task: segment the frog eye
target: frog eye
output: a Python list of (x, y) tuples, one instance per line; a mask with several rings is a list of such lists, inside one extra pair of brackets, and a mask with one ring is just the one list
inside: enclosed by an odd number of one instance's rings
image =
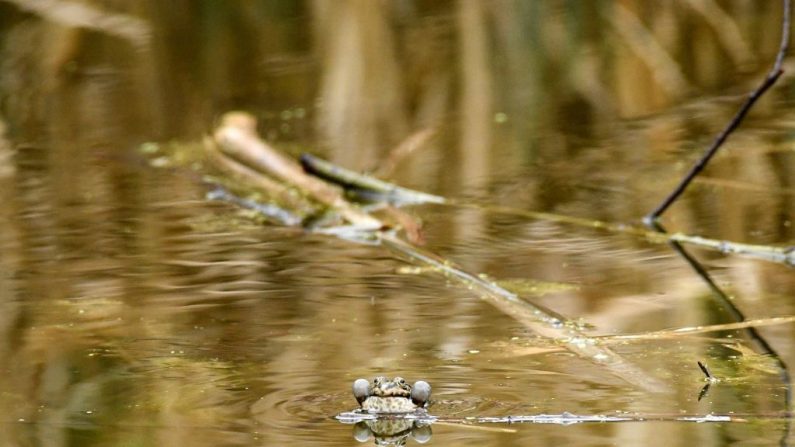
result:
[(352, 388), (354, 396), (359, 404), (360, 404), (369, 397), (370, 393), (369, 388), (369, 382), (365, 379), (359, 379), (355, 380)]
[(400, 385), (402, 385), (406, 384), (406, 380), (399, 376), (394, 378), (394, 381)]
[(411, 397), (413, 402), (418, 406), (422, 408), (428, 405), (430, 399), (431, 393), (431, 386), (426, 382), (422, 380), (415, 382), (411, 393)]

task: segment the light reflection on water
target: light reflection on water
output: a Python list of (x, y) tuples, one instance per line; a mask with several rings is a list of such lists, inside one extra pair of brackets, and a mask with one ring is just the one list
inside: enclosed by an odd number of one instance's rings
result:
[[(602, 368), (535, 337), (525, 326), (486, 304), (468, 290), (433, 274), (401, 272), (405, 262), (385, 249), (259, 224), (227, 204), (205, 201), (206, 179), (188, 167), (155, 169), (137, 152), (139, 141), (177, 137), (195, 147), (216, 116), (233, 106), (256, 109), (271, 140), (327, 149), (331, 159), (364, 165), (394, 143), (388, 135), (376, 145), (369, 127), (344, 119), (358, 145), (334, 145), (334, 135), (314, 135), (312, 118), (338, 111), (330, 100), (319, 109), (304, 84), (332, 69), (317, 61), (267, 60), (225, 77), (215, 70), (238, 51), (205, 45), (212, 68), (178, 56), (186, 42), (161, 42), (164, 85), (126, 66), (128, 54), (100, 36), (83, 38), (92, 51), (77, 57), (80, 39), (52, 51), (73, 62), (55, 75), (39, 66), (43, 85), (34, 84), (23, 61), (38, 61), (39, 51), (23, 52), (48, 25), (9, 17), (2, 52), (8, 56), (0, 84), (13, 168), (0, 171), (0, 445), (279, 445), (283, 444), (352, 445), (353, 428), (331, 418), (357, 406), (349, 388), (355, 378), (385, 375), (427, 380), (434, 386), (432, 414), (447, 418), (563, 413), (590, 414), (780, 414), (785, 392), (774, 363), (750, 349), (738, 332), (621, 343), (612, 347), (648, 374), (671, 385), (672, 392), (657, 396), (634, 388)], [(652, 81), (636, 74), (644, 65), (618, 45), (614, 81), (523, 78), (522, 62), (511, 59), (510, 79), (494, 80), (500, 91), (517, 91), (516, 98), (494, 98), (494, 110), (483, 109), (489, 134), (481, 151), (459, 154), (459, 114), (480, 103), (472, 96), (437, 117), (442, 123), (439, 139), (400, 168), (393, 178), (407, 186), (472, 202), (636, 224), (732, 110), (732, 101), (660, 95)], [(525, 298), (595, 326), (595, 334), (638, 332), (726, 321), (703, 283), (674, 252), (635, 237), (479, 208), (428, 206), (413, 211), (425, 221), (427, 249), (449, 257), (468, 270), (523, 286)], [(786, 245), (792, 241), (790, 78), (770, 103), (716, 162), (667, 219), (675, 229), (731, 240)], [(780, 420), (734, 424), (686, 424), (663, 422), (563, 426), (511, 425), (512, 433), (435, 424), (431, 442), (462, 445), (582, 444), (675, 445), (777, 442), (786, 427)], [(792, 314), (795, 285), (790, 268), (695, 250), (750, 318)], [(762, 331), (788, 362), (793, 363), (792, 327), (779, 325)], [(264, 35), (306, 31), (308, 18), (282, 4), (283, 27), (265, 26)], [(417, 33), (444, 31), (436, 43), (445, 46), (455, 10), (418, 22)], [(431, 118), (446, 100), (443, 87), (416, 100)], [(704, 360), (721, 380), (698, 400), (704, 382), (695, 362)], [(548, 61), (547, 50), (520, 46), (512, 52)], [(505, 25), (506, 13), (525, 8), (509, 2), (493, 17)], [(556, 60), (540, 67), (553, 73), (574, 72)], [(729, 83), (723, 71), (704, 90), (711, 91)], [(227, 37), (238, 24), (209, 23)], [(421, 89), (425, 74), (413, 72), (409, 88)], [(570, 16), (549, 5), (535, 6), (557, 18)], [(38, 95), (50, 99), (51, 111), (29, 98)], [(596, 51), (588, 41), (571, 43), (586, 52)], [(617, 101), (599, 109), (599, 94)], [(632, 91), (634, 104), (619, 103)], [(174, 26), (165, 15), (160, 27)]]
[[(156, 444), (193, 439), (206, 444), (263, 445), (292, 442), (334, 445), (349, 444), (354, 431), (330, 418), (357, 406), (349, 388), (355, 378), (383, 374), (430, 381), (434, 387), (433, 414), (448, 418), (564, 413), (589, 414), (637, 413), (670, 415), (742, 412), (778, 413), (784, 395), (774, 367), (717, 345), (728, 342), (696, 337), (662, 342), (631, 342), (615, 348), (649, 373), (676, 386), (674, 394), (658, 396), (637, 390), (590, 363), (564, 351), (532, 351), (552, 346), (534, 338), (522, 325), (486, 305), (467, 290), (431, 274), (398, 274), (403, 262), (381, 248), (252, 224), (230, 207), (200, 200), (203, 189), (178, 172), (147, 171), (133, 188), (147, 200), (122, 208), (95, 199), (59, 205), (51, 190), (24, 189), (8, 205), (21, 213), (7, 216), (6, 223), (26, 235), (6, 248), (15, 252), (3, 261), (16, 268), (4, 280), (4, 326), (10, 335), (3, 347), (3, 405), (6, 442), (63, 438), (86, 444), (137, 439)], [(429, 248), (449, 255), (467, 267), (500, 278), (530, 278), (572, 285), (527, 296), (556, 310), (598, 323), (600, 332), (640, 331), (698, 323), (713, 314), (704, 287), (666, 250), (594, 231), (498, 217), (493, 227), (471, 231), (465, 240), (445, 236), (444, 219), (456, 210), (429, 208)], [(559, 437), (589, 445), (643, 438), (651, 428), (673, 423), (554, 427), (512, 424), (512, 434), (445, 425), (432, 428), (434, 443), (522, 443)], [(713, 436), (725, 429), (746, 440), (757, 435), (759, 423), (746, 427), (675, 426), (680, 436)], [(694, 361), (709, 359), (717, 373), (736, 380), (714, 386), (701, 402), (696, 399), (704, 383)], [(782, 422), (769, 422), (764, 430), (780, 434)], [(684, 316), (679, 310), (695, 301)], [(185, 192), (174, 198), (174, 186)]]

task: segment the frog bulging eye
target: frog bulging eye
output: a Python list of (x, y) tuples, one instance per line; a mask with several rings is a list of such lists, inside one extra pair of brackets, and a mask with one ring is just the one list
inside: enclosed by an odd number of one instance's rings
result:
[(412, 386), (411, 398), (414, 404), (421, 408), (423, 408), (427, 406), (429, 402), (431, 394), (431, 386), (426, 382), (421, 380), (416, 382), (415, 382), (413, 388)]
[(355, 398), (360, 405), (369, 397), (371, 393), (369, 387), (369, 382), (365, 379), (361, 379), (354, 381), (352, 389)]

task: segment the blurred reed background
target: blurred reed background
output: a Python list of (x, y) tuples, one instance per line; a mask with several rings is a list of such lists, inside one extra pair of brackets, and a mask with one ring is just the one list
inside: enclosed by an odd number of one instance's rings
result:
[(101, 31), (63, 26), (76, 18), (43, 18), (25, 10), (26, 0), (2, 1), (3, 111), (15, 136), (35, 127), (36, 122), (69, 118), (47, 104), (81, 105), (75, 110), (87, 128), (106, 128), (106, 120), (137, 126), (152, 139), (194, 138), (206, 131), (220, 111), (236, 108), (273, 111), (301, 106), (311, 118), (312, 125), (277, 133), (278, 138), (320, 142), (353, 168), (365, 168), (381, 159), (387, 149), (420, 127), (456, 124), (461, 157), (482, 161), (493, 137), (493, 121), (508, 119), (514, 132), (529, 132), (546, 124), (565, 136), (605, 132), (604, 123), (654, 114), (695, 95), (707, 95), (735, 85), (764, 69), (777, 47), (780, 7), (777, 2), (690, 0), (682, 2), (626, 1), (470, 1), (370, 0), (263, 1), (85, 2), (103, 12), (129, 14), (141, 22), (124, 38)]
[[(40, 14), (24, 0), (0, 1), (2, 111), (10, 138), (20, 145), (67, 146), (58, 150), (68, 167), (84, 165), (87, 147), (119, 154), (143, 141), (195, 140), (208, 131), (221, 112), (242, 107), (259, 115), (264, 136), (275, 142), (296, 142), (353, 169), (374, 169), (397, 143), (422, 128), (441, 130), (435, 150), (410, 158), (403, 181), (450, 193), (471, 182), (480, 186), (495, 173), (541, 161), (586, 167), (592, 163), (576, 160), (588, 147), (610, 141), (609, 158), (677, 162), (707, 142), (732, 110), (733, 102), (699, 112), (675, 110), (663, 116), (656, 115), (697, 96), (739, 95), (763, 72), (776, 49), (780, 8), (777, 2), (690, 0), (683, 2), (630, 1), (372, 1), (368, 0), (264, 1), (85, 2), (106, 14), (125, 14), (137, 21), (122, 33), (67, 25), (79, 22), (79, 14)], [(770, 120), (775, 98), (789, 91), (779, 88), (755, 113)], [(670, 186), (668, 181), (650, 186), (656, 192)]]

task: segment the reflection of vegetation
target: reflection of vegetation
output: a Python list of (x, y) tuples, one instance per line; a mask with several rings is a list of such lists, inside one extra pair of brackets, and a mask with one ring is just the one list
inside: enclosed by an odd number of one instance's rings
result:
[[(410, 2), (414, 7), (376, 9), (367, 2), (329, 0), (310, 2), (184, 2), (179, 10), (162, 1), (112, 5), (149, 22), (155, 39), (144, 53), (112, 38), (39, 20), (4, 1), (0, 2), (0, 109), (7, 128), (0, 150), (0, 331), (0, 358), (7, 369), (0, 378), (0, 405), (8, 420), (37, 421), (31, 425), (7, 424), (0, 437), (7, 445), (34, 438), (66, 443), (63, 424), (93, 422), (166, 426), (129, 428), (130, 439), (142, 444), (217, 444), (249, 441), (252, 431), (265, 443), (295, 442), (296, 432), (267, 425), (314, 421), (340, 410), (336, 397), (318, 405), (301, 401), (284, 411), (300, 392), (326, 395), (340, 376), (353, 369), (422, 370), (441, 380), (455, 366), (458, 382), (471, 382), (470, 395), (495, 393), (494, 382), (516, 383), (531, 389), (534, 403), (551, 396), (577, 406), (586, 393), (560, 379), (541, 387), (506, 361), (502, 369), (457, 351), (518, 330), (511, 321), (421, 277), (394, 277), (395, 261), (367, 248), (233, 221), (226, 207), (195, 200), (205, 192), (194, 177), (141, 170), (127, 150), (143, 141), (199, 140), (219, 113), (236, 107), (254, 111), (268, 140), (315, 148), (340, 164), (357, 170), (371, 165), (411, 129), (432, 126), (439, 134), (430, 146), (403, 161), (392, 173), (399, 183), (447, 197), (487, 198), (514, 209), (586, 218), (591, 222), (630, 222), (645, 212), (682, 167), (677, 164), (720, 126), (733, 106), (721, 99), (705, 100), (703, 94), (744, 92), (743, 78), (771, 55), (777, 36), (778, 6), (772, 2), (686, 2), (690, 7), (652, 1), (597, 2), (535, 2), (500, 0), (493, 9), (462, 2)], [(549, 283), (578, 284), (578, 289), (540, 297), (547, 306), (598, 317), (601, 326), (618, 332), (698, 324), (712, 316), (699, 305), (703, 293), (668, 255), (640, 239), (475, 207), (427, 210), (430, 248), (495, 277), (536, 277)], [(713, 184), (703, 183), (672, 211), (672, 225), (682, 232), (759, 245), (786, 244), (793, 238), (791, 197), (792, 159), (789, 137), (791, 90), (782, 87), (750, 117), (749, 128), (708, 171)], [(738, 302), (756, 298), (755, 314), (791, 315), (792, 273), (782, 267), (709, 253), (724, 279), (738, 285)], [(679, 375), (684, 365), (655, 350), (639, 363)], [(725, 396), (754, 395), (744, 408), (778, 408), (758, 388), (725, 391)], [(687, 390), (654, 401), (654, 405), (691, 409), (693, 394)], [(664, 64), (692, 89), (686, 97), (657, 70)], [(588, 369), (547, 355), (539, 369)], [(253, 430), (248, 405), (266, 393), (269, 397)], [(214, 358), (227, 367), (245, 366), (242, 379), (214, 370)], [(714, 343), (689, 340), (700, 357)], [(217, 430), (198, 427), (218, 420), (233, 421)], [(82, 307), (93, 317), (81, 320), (68, 310)], [(680, 307), (654, 304), (663, 293)], [(773, 343), (789, 344), (789, 336), (776, 332)], [(634, 314), (616, 318), (617, 303)], [(749, 62), (744, 46), (760, 52)], [(428, 327), (429, 314), (442, 322)], [(159, 375), (170, 364), (173, 377)], [(357, 24), (340, 32), (340, 22)]]
[[(349, 188), (379, 194), (383, 205), (390, 203), (422, 203), (426, 201), (439, 204), (448, 202), (443, 198), (409, 190), (358, 174), (311, 157), (303, 157), (304, 167), (309, 172), (321, 176), (316, 178), (300, 171), (296, 164), (259, 139), (252, 118), (248, 118), (236, 111), (227, 115), (214, 135), (219, 154), (215, 158), (222, 163), (227, 156), (256, 169), (261, 176), (277, 178), (299, 191), (304, 196), (314, 199), (342, 217), (349, 226), (339, 227), (345, 233), (339, 233), (334, 229), (314, 229), (329, 234), (343, 234), (346, 239), (353, 238), (383, 245), (424, 267), (431, 267), (446, 278), (477, 292), (480, 297), (538, 334), (555, 340), (567, 349), (608, 368), (613, 373), (634, 385), (658, 392), (664, 389), (663, 385), (648, 377), (606, 347), (598, 345), (595, 339), (583, 333), (577, 324), (542, 306), (526, 301), (483, 275), (476, 276), (456, 266), (447, 259), (413, 246), (395, 235), (391, 225), (360, 211), (329, 184), (324, 183), (319, 179), (325, 179)], [(745, 319), (696, 262), (684, 252), (674, 239), (669, 240), (722, 298), (722, 303), (737, 314), (739, 320)], [(745, 329), (771, 354), (776, 355), (788, 385), (789, 377), (785, 365), (751, 325)], [(227, 195), (235, 204), (257, 210), (258, 204)], [(557, 220), (577, 222), (579, 220), (563, 216)], [(600, 225), (606, 229), (617, 225)], [(257, 179), (252, 179), (252, 185), (258, 185)]]
[(569, 291), (575, 291), (580, 288), (576, 285), (561, 283), (541, 281), (525, 278), (517, 278), (513, 279), (502, 279), (498, 281), (499, 285), (520, 295), (536, 296), (540, 296), (551, 293), (557, 293)]
[(150, 42), (151, 34), (148, 24), (144, 21), (129, 15), (107, 12), (87, 4), (58, 0), (3, 0), (23, 10), (31, 12), (45, 19), (66, 27), (86, 29), (125, 39), (141, 50), (147, 50)]

